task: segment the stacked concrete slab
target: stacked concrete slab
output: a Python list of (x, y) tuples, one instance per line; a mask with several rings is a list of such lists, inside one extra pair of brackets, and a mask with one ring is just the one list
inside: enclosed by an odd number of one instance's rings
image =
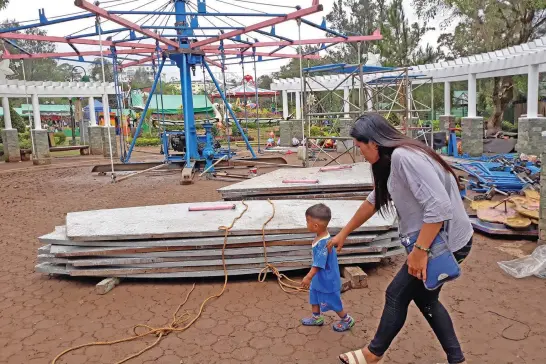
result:
[(325, 167), (316, 167), (296, 169), (281, 169), (222, 188), (218, 190), (224, 200), (249, 200), (278, 199), (356, 199), (363, 200), (373, 188), (373, 180), (370, 163), (357, 163), (349, 165), (336, 165)]
[[(235, 217), (239, 216), (245, 208), (243, 202), (234, 202), (234, 209), (209, 211), (189, 211), (191, 208), (215, 207), (226, 202), (194, 203), (68, 213), (65, 226), (57, 227), (55, 231), (40, 238), (44, 246), (39, 249), (37, 271), (50, 274), (60, 274), (76, 276), (155, 278), (194, 277), (218, 276), (223, 275), (222, 253), (224, 231), (221, 226), (229, 226)], [(281, 271), (309, 268), (311, 261), (311, 245), (313, 237), (306, 231), (305, 210), (317, 201), (285, 200), (279, 201), (246, 201), (248, 209), (232, 228), (226, 242), (225, 256), (228, 273), (232, 275), (258, 274), (265, 265), (263, 242), (265, 240), (268, 260)], [(340, 264), (354, 264), (375, 262), (403, 252), (398, 241), (394, 216), (384, 217), (376, 215), (349, 237), (339, 259)], [(329, 201), (323, 201), (332, 209), (333, 217), (330, 226), (333, 235), (346, 225), (360, 204), (356, 201)], [(273, 205), (275, 209), (274, 217), (266, 226), (262, 237), (262, 225), (273, 215)]]

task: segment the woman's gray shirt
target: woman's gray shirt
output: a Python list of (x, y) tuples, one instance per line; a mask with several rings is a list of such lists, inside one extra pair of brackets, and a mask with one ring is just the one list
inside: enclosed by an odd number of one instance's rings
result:
[[(403, 147), (394, 149), (391, 159), (391, 170), (387, 185), (389, 192), (399, 217), (399, 229), (401, 234), (407, 235), (421, 230), (423, 223), (435, 223), (447, 221), (448, 245), (451, 251), (455, 252), (465, 246), (473, 235), (473, 228), (465, 210), (455, 178), (436, 161), (423, 152)], [(370, 203), (375, 204), (375, 190), (366, 198)]]

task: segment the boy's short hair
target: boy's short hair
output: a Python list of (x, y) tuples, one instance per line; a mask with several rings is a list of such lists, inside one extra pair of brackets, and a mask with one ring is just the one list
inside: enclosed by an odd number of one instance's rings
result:
[(312, 218), (325, 222), (326, 224), (330, 222), (331, 218), (331, 209), (323, 203), (313, 205), (306, 210), (305, 215)]

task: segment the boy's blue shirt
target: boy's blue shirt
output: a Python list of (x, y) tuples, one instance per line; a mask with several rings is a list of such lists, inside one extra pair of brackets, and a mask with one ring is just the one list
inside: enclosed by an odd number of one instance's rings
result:
[(320, 269), (313, 278), (309, 289), (324, 293), (329, 293), (340, 292), (341, 286), (339, 267), (337, 259), (337, 253), (335, 249), (328, 253), (327, 244), (330, 239), (329, 234), (312, 245), (312, 266)]

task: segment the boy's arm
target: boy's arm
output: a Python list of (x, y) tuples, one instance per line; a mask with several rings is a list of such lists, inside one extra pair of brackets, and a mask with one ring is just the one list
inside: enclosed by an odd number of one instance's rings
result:
[(308, 274), (303, 278), (302, 283), (302, 287), (305, 288), (309, 288), (310, 285), (313, 277), (316, 275), (321, 268), (314, 266), (310, 269), (310, 270)]

